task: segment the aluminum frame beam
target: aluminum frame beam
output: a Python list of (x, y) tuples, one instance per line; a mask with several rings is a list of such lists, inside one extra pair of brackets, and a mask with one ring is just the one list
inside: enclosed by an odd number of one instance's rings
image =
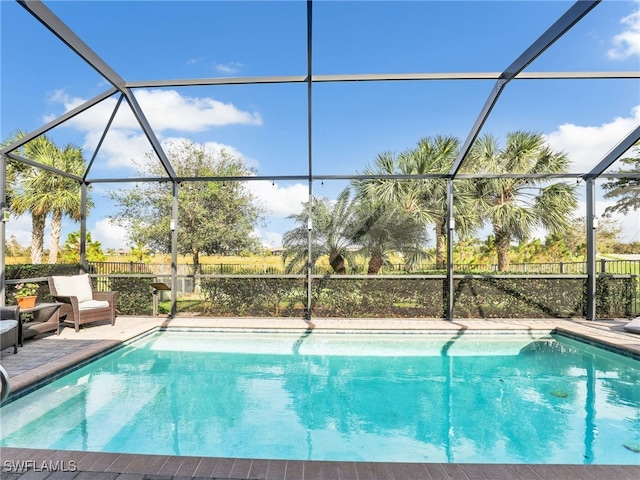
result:
[(126, 96), (132, 111), (155, 152), (170, 177), (175, 178), (175, 173), (153, 130), (150, 125), (131, 90), (126, 87), (126, 81), (114, 70), (48, 8), (39, 0), (16, 0), (20, 4), (49, 30), (118, 90)]
[[(94, 178), (89, 180), (90, 183), (124, 183), (176, 181), (181, 182), (218, 181), (222, 182), (283, 181), (294, 181), (367, 180), (375, 179), (396, 180), (445, 180), (452, 177), (448, 174), (422, 174), (416, 175), (404, 174), (382, 175), (304, 175), (234, 176), (216, 176), (178, 177), (174, 179), (167, 177), (143, 177), (137, 178), (133, 177), (119, 178)], [(481, 178), (521, 178), (546, 179), (550, 180), (557, 179), (582, 179), (588, 174), (584, 173), (566, 174), (460, 174), (454, 178), (457, 180)], [(602, 177), (613, 178), (633, 178), (640, 177), (640, 174), (603, 174)]]
[(14, 160), (29, 166), (41, 169), (49, 172), (55, 174), (81, 182), (84, 181), (82, 177), (60, 170), (54, 167), (48, 166), (32, 160), (24, 158), (18, 155), (11, 153), (7, 153), (6, 156)]
[(87, 181), (86, 180), (96, 158), (99, 152), (103, 142), (110, 128), (122, 102), (124, 96), (121, 93), (110, 117), (97, 144), (93, 154), (87, 166), (83, 180)]
[(578, 0), (550, 27), (511, 64), (504, 70), (485, 103), (458, 155), (450, 171), (450, 176), (455, 177), (468, 154), (474, 142), (506, 85), (565, 33), (595, 7), (602, 0)]
[(176, 179), (176, 174), (169, 160), (159, 142), (152, 127), (149, 123), (143, 111), (139, 105), (131, 89), (125, 89), (123, 93), (124, 93), (128, 101), (134, 115), (141, 126), (144, 133), (168, 175), (173, 179)]
[(0, 150), (0, 154), (4, 154), (9, 153), (19, 148), (35, 138), (45, 133), (99, 103), (114, 95), (118, 90), (115, 88), (111, 88), (67, 112), (59, 117), (10, 144)]
[(640, 124), (625, 138), (606, 155), (599, 163), (596, 167), (591, 170), (588, 174), (583, 177), (586, 179), (600, 177), (603, 173), (608, 168), (637, 142), (640, 140)]
[(313, 266), (312, 262), (313, 232), (312, 218), (313, 200), (313, 160), (312, 137), (312, 99), (313, 83), (312, 79), (313, 67), (312, 61), (313, 41), (312, 32), (313, 4), (312, 0), (307, 0), (306, 9), (307, 35), (307, 75), (306, 79), (307, 89), (307, 138), (308, 160), (308, 197), (307, 208), (308, 220), (307, 243), (307, 269), (306, 274), (307, 280), (307, 300), (306, 319), (311, 322), (312, 316), (312, 302), (313, 298), (312, 283)]
[(587, 270), (586, 293), (586, 312), (585, 316), (586, 320), (595, 320), (597, 315), (596, 308), (596, 292), (597, 284), (596, 261), (596, 237), (597, 221), (595, 215), (595, 182), (593, 178), (588, 178), (585, 185), (586, 193), (586, 241), (587, 257), (586, 264)]
[(100, 57), (47, 7), (39, 0), (17, 0), (18, 3), (30, 13), (49, 30), (108, 81), (119, 90), (124, 91), (126, 81)]
[[(438, 81), (461, 80), (500, 80), (502, 72), (464, 72), (446, 73), (429, 72), (425, 73), (411, 73), (347, 74), (311, 75), (311, 83), (385, 81)], [(130, 81), (126, 83), (126, 88), (152, 88), (198, 86), (233, 85), (272, 84), (286, 84), (305, 83), (309, 82), (309, 76), (263, 76), (259, 77), (216, 77), (210, 78)], [(512, 79), (515, 80), (548, 79), (627, 79), (640, 78), (640, 71), (618, 71), (616, 72), (521, 72)]]

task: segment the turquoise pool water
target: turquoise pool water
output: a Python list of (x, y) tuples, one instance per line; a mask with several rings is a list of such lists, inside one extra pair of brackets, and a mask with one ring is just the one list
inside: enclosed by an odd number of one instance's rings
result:
[(1, 446), (116, 452), (282, 459), (486, 463), (636, 464), (640, 463), (640, 366), (638, 361), (559, 336), (479, 335), (317, 334), (178, 332), (156, 333), (100, 359), (0, 408)]

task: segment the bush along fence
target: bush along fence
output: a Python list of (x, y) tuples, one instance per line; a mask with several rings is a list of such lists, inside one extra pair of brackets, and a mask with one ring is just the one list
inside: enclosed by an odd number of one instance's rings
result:
[[(446, 315), (447, 283), (445, 275), (391, 275), (383, 276), (317, 275), (311, 279), (312, 302), (311, 313), (314, 317), (355, 318), (442, 318)], [(454, 318), (537, 318), (584, 317), (586, 313), (587, 281), (583, 275), (457, 275), (454, 280)], [(307, 312), (307, 282), (305, 276), (295, 275), (252, 276), (238, 275), (234, 276), (202, 276), (199, 280), (199, 293), (186, 296), (179, 295), (178, 313), (217, 316), (304, 317)], [(117, 309), (118, 315), (151, 315), (153, 308), (153, 289), (150, 283), (160, 281), (170, 284), (169, 277), (128, 271), (98, 275), (92, 273), (96, 290), (119, 290)], [(616, 318), (631, 317), (640, 313), (640, 276), (599, 274), (596, 283), (596, 310), (598, 318)], [(51, 301), (45, 276), (78, 274), (78, 265), (38, 266), (7, 266), (7, 304), (13, 303), (12, 291), (17, 283), (36, 280), (40, 285), (39, 301)], [(195, 285), (195, 280), (192, 275), (188, 280)], [(169, 311), (166, 305), (159, 311)]]
[[(392, 277), (363, 277), (327, 276), (312, 279), (312, 315), (317, 317), (354, 318), (444, 318), (447, 303), (446, 278), (439, 276), (414, 278)], [(494, 277), (473, 276), (454, 280), (454, 318), (538, 318), (583, 317), (586, 313), (586, 278), (553, 278), (516, 276)], [(306, 280), (302, 278), (209, 278), (201, 282), (204, 313), (215, 316), (303, 316), (306, 311)], [(599, 318), (628, 317), (638, 312), (637, 278), (633, 276), (607, 276), (597, 280), (597, 310)]]

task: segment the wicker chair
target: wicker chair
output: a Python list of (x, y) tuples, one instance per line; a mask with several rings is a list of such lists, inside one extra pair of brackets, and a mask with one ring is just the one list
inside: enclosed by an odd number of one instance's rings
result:
[(13, 345), (14, 349), (14, 354), (17, 353), (20, 322), (19, 313), (19, 306), (7, 306), (5, 307), (0, 307), (0, 351)]
[(76, 333), (81, 325), (98, 321), (110, 320), (112, 325), (115, 325), (116, 313), (116, 304), (118, 292), (114, 291), (108, 292), (95, 292), (88, 274), (70, 276), (56, 276), (48, 277), (48, 282), (51, 295), (54, 299), (62, 304), (60, 311), (60, 317), (66, 317), (65, 321), (74, 323)]

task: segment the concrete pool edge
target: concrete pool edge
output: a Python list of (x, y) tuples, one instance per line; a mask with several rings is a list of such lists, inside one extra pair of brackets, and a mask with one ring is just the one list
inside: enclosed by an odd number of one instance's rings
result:
[[(12, 376), (10, 370), (11, 391), (6, 404), (68, 373), (94, 361), (126, 345), (158, 331), (184, 331), (300, 333), (309, 332), (345, 334), (421, 334), (472, 335), (481, 334), (504, 335), (533, 335), (558, 334), (640, 361), (640, 335), (628, 333), (621, 330), (622, 321), (618, 322), (621, 331), (607, 331), (592, 328), (605, 322), (613, 322), (617, 320), (604, 320), (596, 322), (556, 319), (510, 320), (485, 320), (473, 319), (449, 321), (429, 321), (409, 319), (394, 320), (378, 319), (317, 319), (310, 323), (302, 319), (253, 318), (231, 319), (192, 317), (160, 318), (146, 318), (134, 328), (122, 330), (120, 336), (114, 336), (111, 331), (106, 339), (96, 339), (69, 355), (63, 356), (49, 363), (45, 363), (22, 374)], [(114, 329), (112, 326), (102, 325), (80, 331), (92, 333), (98, 329)], [(59, 337), (52, 335), (37, 341), (56, 341)], [(130, 321), (136, 321), (136, 317), (124, 317)]]
[(2, 470), (4, 474), (14, 474), (30, 478), (35, 474), (41, 474), (36, 478), (46, 478), (46, 472), (64, 472), (65, 478), (104, 478), (138, 480), (145, 478), (179, 479), (192, 478), (214, 478), (230, 480), (242, 479), (303, 480), (338, 479), (345, 480), (384, 479), (433, 480), (468, 479), (477, 478), (499, 480), (505, 479), (530, 480), (569, 478), (574, 480), (603, 478), (621, 480), (637, 480), (640, 475), (640, 466), (630, 465), (570, 465), (548, 464), (471, 464), (350, 462), (250, 459), (130, 454), (12, 448), (2, 448)]
[[(538, 480), (552, 478), (570, 478), (574, 480), (602, 478), (623, 480), (640, 478), (640, 465), (467, 464), (412, 463), (406, 464), (272, 460), (203, 457), (175, 457), (169, 456), (7, 448), (0, 449), (4, 473), (11, 474), (7, 467), (18, 466), (21, 461), (33, 466), (24, 478), (32, 478), (35, 468), (44, 465), (65, 468), (73, 460), (77, 473), (72, 476), (79, 480), (98, 478), (125, 480), (142, 480), (146, 475), (159, 477), (163, 480), (194, 477), (235, 479), (246, 478), (283, 480), (287, 479), (316, 480), (329, 478), (342, 479), (428, 479), (439, 480), (481, 478), (527, 480)], [(613, 330), (625, 322), (606, 321), (597, 323), (561, 320), (499, 321), (455, 321), (455, 329), (450, 321), (381, 322), (377, 320), (372, 322), (328, 322), (316, 321), (314, 327), (320, 331), (332, 331), (340, 323), (343, 327), (361, 332), (372, 331), (380, 333), (392, 327), (394, 332), (418, 333), (423, 330), (429, 333), (515, 333), (566, 332), (592, 341), (605, 339), (608, 345), (640, 353), (640, 337)], [(271, 319), (239, 322), (235, 319), (187, 319), (119, 318), (119, 323), (135, 325), (126, 334), (116, 338), (114, 327), (107, 325), (88, 328), (69, 338), (92, 338), (92, 343), (75, 354), (75, 364), (92, 360), (141, 337), (162, 329), (201, 329), (206, 325), (213, 329), (262, 331)], [(54, 370), (54, 364), (60, 376), (64, 364), (73, 364), (73, 355), (68, 355), (48, 364), (45, 370), (31, 373), (34, 381), (22, 388), (33, 388), (46, 377), (44, 371)], [(294, 327), (290, 321), (284, 329), (281, 322), (267, 331), (274, 331), (278, 328), (292, 332), (302, 333), (310, 327), (307, 323), (299, 320)], [(55, 342), (60, 337), (50, 336), (33, 342)], [(15, 471), (10, 478), (18, 480), (22, 476)], [(46, 478), (40, 472), (38, 478)]]

